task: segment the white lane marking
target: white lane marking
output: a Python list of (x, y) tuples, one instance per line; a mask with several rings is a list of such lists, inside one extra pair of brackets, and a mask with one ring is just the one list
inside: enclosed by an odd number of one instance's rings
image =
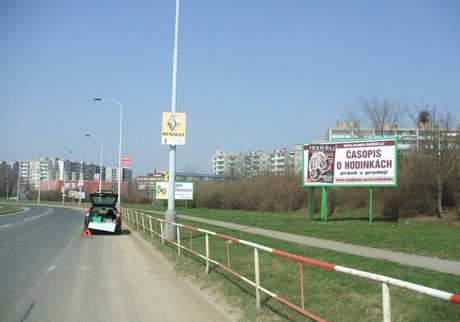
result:
[(43, 216), (45, 216), (51, 213), (52, 211), (53, 210), (49, 208), (49, 211), (45, 213), (38, 215), (28, 218), (24, 219), (24, 221), (27, 221), (33, 219), (39, 218)]
[[(28, 218), (27, 218), (23, 220), (24, 222), (28, 221), (32, 219), (41, 218), (39, 217), (45, 216), (51, 213), (53, 210), (52, 208), (48, 208), (48, 211), (45, 213)], [(6, 227), (12, 225), (10, 224), (5, 224), (7, 225), (0, 226), (0, 228)], [(29, 210), (29, 208), (28, 207), (24, 207), (24, 211)], [(6, 214), (5, 216), (7, 216)]]
[(49, 272), (51, 272), (55, 270), (56, 268), (56, 266), (51, 266), (46, 270)]

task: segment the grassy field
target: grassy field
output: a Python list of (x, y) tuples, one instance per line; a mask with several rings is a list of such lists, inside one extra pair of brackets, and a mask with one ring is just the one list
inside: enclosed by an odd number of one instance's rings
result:
[[(224, 221), (327, 239), (424, 255), (460, 260), (459, 238), (460, 226), (454, 221), (449, 222), (415, 219), (402, 221), (379, 221), (369, 224), (368, 218), (353, 218), (337, 215), (327, 221), (311, 220), (306, 213), (273, 213), (196, 209), (175, 209), (180, 214)], [(329, 321), (382, 321), (381, 284), (306, 265), (304, 269), (306, 304), (306, 309)], [(220, 294), (230, 303), (244, 311), (244, 316), (240, 321), (309, 321), (305, 317), (268, 296), (263, 296), (262, 307), (257, 309), (255, 305), (255, 292), (253, 287), (216, 266), (208, 275), (204, 275), (204, 262), (196, 256), (183, 252), (179, 260), (176, 251), (172, 246), (163, 246), (156, 240), (152, 240), (153, 245), (171, 261), (179, 274), (199, 284), (203, 289)], [(181, 219), (180, 223), (214, 231), (291, 253), (324, 261), (331, 263), (387, 276), (453, 293), (460, 293), (460, 276), (440, 273), (428, 270), (311, 247), (305, 246), (247, 233)], [(440, 300), (395, 287), (390, 287), (392, 303), (392, 321), (460, 321), (460, 305)], [(262, 266), (262, 286), (271, 291), (300, 305), (299, 274), (299, 264), (265, 253), (260, 255)], [(236, 243), (231, 246), (231, 267), (252, 281), (254, 277), (253, 249)], [(226, 264), (225, 242), (214, 241), (211, 251), (212, 258)], [(193, 233), (193, 249), (204, 253), (204, 234)], [(181, 235), (181, 243), (185, 245), (191, 242), (185, 230)], [(153, 210), (151, 205), (143, 210)]]

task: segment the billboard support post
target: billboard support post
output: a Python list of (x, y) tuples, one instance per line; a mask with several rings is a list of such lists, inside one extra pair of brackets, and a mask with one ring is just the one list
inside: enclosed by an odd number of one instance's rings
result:
[(312, 187), (311, 186), (310, 192), (311, 190), (310, 197), (310, 219), (313, 220), (314, 218), (315, 203), (314, 190), (316, 188)]
[(373, 222), (373, 186), (370, 186), (369, 189), (370, 200), (369, 201), (369, 218), (371, 225)]
[(326, 222), (327, 218), (327, 188), (326, 186), (322, 186), (322, 198), (321, 215), (321, 219), (325, 220)]

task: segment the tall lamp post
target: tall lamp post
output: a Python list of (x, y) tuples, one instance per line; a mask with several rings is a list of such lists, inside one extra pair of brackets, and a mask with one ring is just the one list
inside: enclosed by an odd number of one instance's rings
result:
[(94, 98), (94, 100), (99, 101), (110, 101), (114, 102), (118, 104), (120, 110), (119, 127), (119, 146), (118, 167), (117, 178), (118, 184), (117, 182), (118, 195), (119, 195), (117, 203), (117, 206), (120, 210), (121, 204), (121, 192), (122, 170), (121, 164), (122, 148), (122, 120), (123, 110), (122, 106), (120, 102), (114, 99), (108, 98)]
[(86, 134), (86, 137), (95, 137), (100, 139), (101, 143), (100, 161), (100, 165), (99, 180), (99, 193), (100, 193), (102, 189), (101, 190), (102, 180), (102, 166), (103, 148), (103, 141), (101, 137), (96, 135)]
[(41, 170), (40, 165), (41, 165), (39, 161), (38, 172), (38, 194), (37, 203), (40, 204), (41, 194)]
[(65, 205), (65, 193), (66, 181), (65, 183), (66, 179), (66, 162), (64, 159), (63, 164), (63, 179), (62, 196), (62, 205)]
[[(165, 214), (165, 219), (170, 222), (177, 223), (177, 214), (175, 210), (175, 180), (176, 158), (176, 145), (170, 145), (169, 150), (169, 167), (168, 198), (168, 208)], [(171, 112), (176, 113), (177, 97), (178, 61), (178, 47), (179, 25), (179, 0), (176, 0), (175, 25), (175, 39), (174, 43), (173, 64), (173, 71), (172, 94), (172, 101)], [(177, 239), (177, 234), (176, 230), (174, 226), (171, 227), (174, 229), (168, 229), (168, 239)]]
[(18, 172), (18, 176), (17, 189), (16, 194), (17, 192), (17, 197), (16, 202), (19, 202), (20, 193), (21, 185), (20, 186), (21, 180), (21, 175), (19, 170)]
[(10, 199), (9, 198), (9, 182), (10, 181), (6, 180), (7, 186), (6, 196), (6, 200)]
[(69, 151), (69, 153), (73, 153), (81, 155), (80, 156), (80, 167), (79, 184), (78, 182), (79, 188), (79, 208), (81, 205), (81, 188), (83, 184), (83, 157), (81, 152), (75, 151)]

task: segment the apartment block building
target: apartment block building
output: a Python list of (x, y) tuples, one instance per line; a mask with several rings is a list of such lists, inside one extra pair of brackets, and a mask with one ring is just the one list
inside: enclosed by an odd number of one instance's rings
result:
[[(45, 181), (49, 182), (53, 181), (74, 182), (82, 181), (87, 182), (98, 181), (101, 166), (96, 164), (57, 158), (40, 158), (36, 160), (20, 161), (15, 161), (7, 167), (8, 171), (2, 176), (5, 178), (11, 178), (7, 183), (11, 182), (11, 187), (19, 185), (19, 190), (22, 191), (28, 187), (37, 191), (41, 180), (41, 182)], [(102, 166), (102, 181), (116, 182), (118, 174), (118, 166), (109, 168)], [(127, 182), (132, 180), (132, 169), (123, 167), (122, 170), (122, 182)]]
[(458, 128), (448, 129), (443, 128), (440, 124), (420, 124), (419, 127), (401, 127), (399, 123), (393, 123), (383, 124), (378, 132), (374, 128), (364, 127), (360, 127), (359, 124), (348, 122), (338, 121), (335, 127), (329, 127), (325, 134), (325, 139), (330, 140), (387, 137), (398, 137), (398, 149), (400, 153), (405, 153), (412, 150), (418, 150), (428, 144), (432, 144), (432, 148), (441, 149), (445, 146), (458, 146), (460, 133)]
[(138, 176), (138, 189), (141, 190), (149, 190), (151, 191), (155, 185), (155, 182), (160, 181), (164, 181), (166, 176), (167, 172), (156, 172), (154, 173), (147, 173), (147, 175), (143, 176)]
[[(225, 150), (218, 150), (212, 159), (213, 165), (213, 173), (220, 175), (229, 175), (237, 177), (251, 177), (265, 173), (269, 173), (279, 175), (300, 171), (300, 152), (291, 152), (285, 148), (276, 148), (268, 153), (265, 153), (260, 150), (251, 151), (246, 154), (236, 153), (230, 154)], [(299, 158), (299, 162), (295, 160), (297, 154)]]
[[(386, 123), (379, 126), (380, 130), (368, 127), (361, 127), (359, 123), (340, 121), (333, 127), (329, 127), (324, 136), (324, 140), (370, 139), (380, 137), (398, 137), (398, 149), (400, 153), (405, 153), (414, 149), (418, 150), (422, 145), (426, 146), (427, 142), (431, 142), (434, 148), (441, 149), (446, 145), (459, 147), (459, 129), (444, 129), (440, 126), (433, 124), (426, 126), (421, 125), (417, 128), (401, 127), (399, 123)], [(294, 150), (290, 151), (285, 148), (275, 148), (270, 152), (264, 153), (260, 150), (251, 151), (246, 154), (242, 154), (238, 153), (230, 154), (225, 150), (218, 150), (212, 159), (213, 167), (213, 173), (223, 175), (230, 175), (238, 177), (250, 177), (265, 173), (269, 173), (279, 175), (283, 175), (289, 173), (297, 173), (301, 171), (302, 148), (302, 144), (294, 144)]]

